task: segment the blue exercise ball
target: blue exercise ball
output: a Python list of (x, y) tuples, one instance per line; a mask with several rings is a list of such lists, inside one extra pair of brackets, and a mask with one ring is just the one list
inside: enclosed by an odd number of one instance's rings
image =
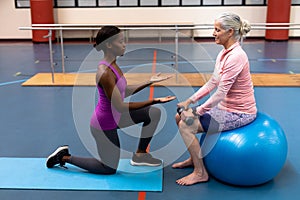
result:
[(267, 115), (262, 113), (258, 113), (257, 118), (252, 123), (234, 130), (225, 131), (220, 134), (206, 134), (202, 135), (201, 142), (202, 150), (206, 155), (203, 154), (205, 165), (209, 174), (218, 180), (229, 184), (241, 186), (251, 186), (263, 184), (273, 179), (281, 170), (285, 163), (287, 155), (287, 141), (284, 132), (278, 123), (273, 119)]

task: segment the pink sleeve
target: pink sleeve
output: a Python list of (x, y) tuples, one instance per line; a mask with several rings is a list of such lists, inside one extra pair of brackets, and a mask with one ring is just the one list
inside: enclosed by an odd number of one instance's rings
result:
[(195, 93), (189, 98), (193, 103), (195, 103), (202, 98), (207, 95), (217, 86), (217, 82), (215, 74), (215, 71), (211, 77), (208, 82), (207, 82)]
[(223, 100), (224, 100), (228, 92), (235, 81), (237, 77), (243, 68), (244, 62), (243, 64), (243, 60), (239, 58), (239, 56), (230, 55), (228, 58), (224, 63), (225, 63), (219, 75), (220, 77), (220, 81), (217, 89), (214, 93), (205, 103), (198, 107), (197, 108), (197, 114), (202, 115)]
[(192, 103), (196, 103), (199, 100), (207, 95), (216, 88), (216, 87), (218, 83), (218, 75), (219, 71), (218, 64), (222, 54), (222, 52), (220, 52), (217, 57), (215, 66), (214, 71), (210, 79), (195, 93), (189, 98), (192, 102)]

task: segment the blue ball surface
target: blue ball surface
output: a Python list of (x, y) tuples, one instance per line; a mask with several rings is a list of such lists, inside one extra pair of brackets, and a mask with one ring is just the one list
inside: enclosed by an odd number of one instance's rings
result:
[(210, 175), (223, 182), (234, 185), (243, 186), (252, 186), (265, 183), (273, 179), (281, 170), (285, 163), (287, 155), (287, 141), (284, 132), (278, 123), (273, 119), (267, 115), (262, 113), (258, 113), (257, 118), (252, 123), (234, 130), (225, 131), (220, 134), (204, 134), (201, 139), (201, 146), (205, 165)]

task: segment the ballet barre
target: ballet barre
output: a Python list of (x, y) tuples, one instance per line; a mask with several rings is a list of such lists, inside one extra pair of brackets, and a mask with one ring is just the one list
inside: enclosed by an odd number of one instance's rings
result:
[[(178, 71), (178, 53), (179, 49), (178, 44), (179, 40), (179, 30), (191, 30), (192, 34), (191, 35), (192, 39), (194, 36), (194, 30), (205, 30), (214, 29), (214, 24), (196, 24), (189, 22), (179, 22), (177, 23), (143, 23), (145, 24), (135, 23), (126, 24), (120, 23), (115, 23), (114, 25), (119, 27), (122, 30), (128, 31), (129, 30), (171, 30), (175, 31), (174, 39), (175, 47), (175, 54), (174, 56), (175, 62), (174, 66), (176, 71)], [(61, 51), (62, 67), (62, 72), (65, 73), (65, 57), (64, 52), (63, 31), (66, 30), (99, 30), (102, 26), (112, 25), (110, 24), (32, 24), (32, 27), (19, 27), (19, 30), (47, 30), (48, 34), (43, 37), (48, 38), (50, 55), (50, 61), (52, 77), (52, 82), (55, 83), (54, 76), (55, 71), (52, 52), (52, 39), (53, 31), (59, 31)], [(300, 24), (294, 23), (251, 23), (251, 30), (296, 30), (300, 29)], [(128, 35), (126, 37), (128, 40)], [(177, 81), (177, 74), (176, 79)]]

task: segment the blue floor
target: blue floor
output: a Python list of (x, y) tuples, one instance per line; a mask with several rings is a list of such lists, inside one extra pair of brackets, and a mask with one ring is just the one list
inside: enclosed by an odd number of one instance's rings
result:
[[(43, 158), (59, 145), (69, 144), (72, 155), (90, 156), (91, 152), (84, 143), (76, 127), (77, 123), (73, 118), (74, 110), (72, 106), (74, 87), (22, 87), (21, 83), (37, 72), (50, 72), (48, 44), (33, 44), (29, 42), (0, 42), (0, 108), (1, 112), (0, 153), (0, 157)], [(179, 186), (175, 183), (176, 179), (190, 173), (192, 169), (174, 170), (169, 165), (175, 161), (187, 158), (188, 154), (179, 136), (174, 120), (176, 104), (190, 95), (196, 88), (161, 87), (155, 89), (155, 97), (170, 94), (178, 96), (178, 100), (159, 106), (163, 112), (163, 121), (157, 134), (151, 144), (151, 150), (165, 161), (163, 185), (163, 192), (146, 192), (146, 200), (201, 199), (253, 199), (296, 199), (300, 194), (300, 168), (299, 145), (300, 139), (298, 123), (300, 122), (300, 87), (255, 87), (255, 94), (259, 111), (267, 113), (276, 119), (286, 133), (289, 147), (287, 161), (281, 172), (272, 182), (256, 187), (244, 188), (231, 186), (221, 183), (212, 178), (208, 183), (199, 184), (187, 187)], [(267, 42), (263, 40), (247, 41), (243, 45), (249, 57), (252, 73), (300, 73), (300, 40), (291, 40), (287, 42)], [(174, 45), (170, 43), (162, 43), (158, 44), (144, 43), (128, 43), (127, 54), (118, 61), (125, 71), (151, 71), (153, 50), (157, 50), (157, 71), (172, 70), (174, 66)], [(7, 200), (28, 199), (32, 200), (49, 199), (63, 200), (122, 199), (138, 199), (138, 192), (110, 191), (67, 191), (27, 190), (14, 190), (0, 189), (0, 200)], [(214, 64), (214, 59), (220, 49), (215, 43), (198, 41), (191, 44), (187, 42), (179, 44), (179, 72), (212, 72)], [(65, 45), (66, 63), (66, 72), (87, 71), (95, 71), (98, 60), (92, 49), (92, 45), (88, 43), (69, 43)], [(121, 134), (122, 156), (127, 159), (137, 146), (137, 139), (127, 134)], [(57, 64), (54, 68), (57, 72), (61, 71), (60, 45), (54, 44), (54, 59)], [(149, 88), (134, 96), (133, 100), (143, 100), (148, 98)], [(124, 131), (129, 132), (138, 130), (139, 126)], [(87, 91), (92, 88), (85, 87)]]

